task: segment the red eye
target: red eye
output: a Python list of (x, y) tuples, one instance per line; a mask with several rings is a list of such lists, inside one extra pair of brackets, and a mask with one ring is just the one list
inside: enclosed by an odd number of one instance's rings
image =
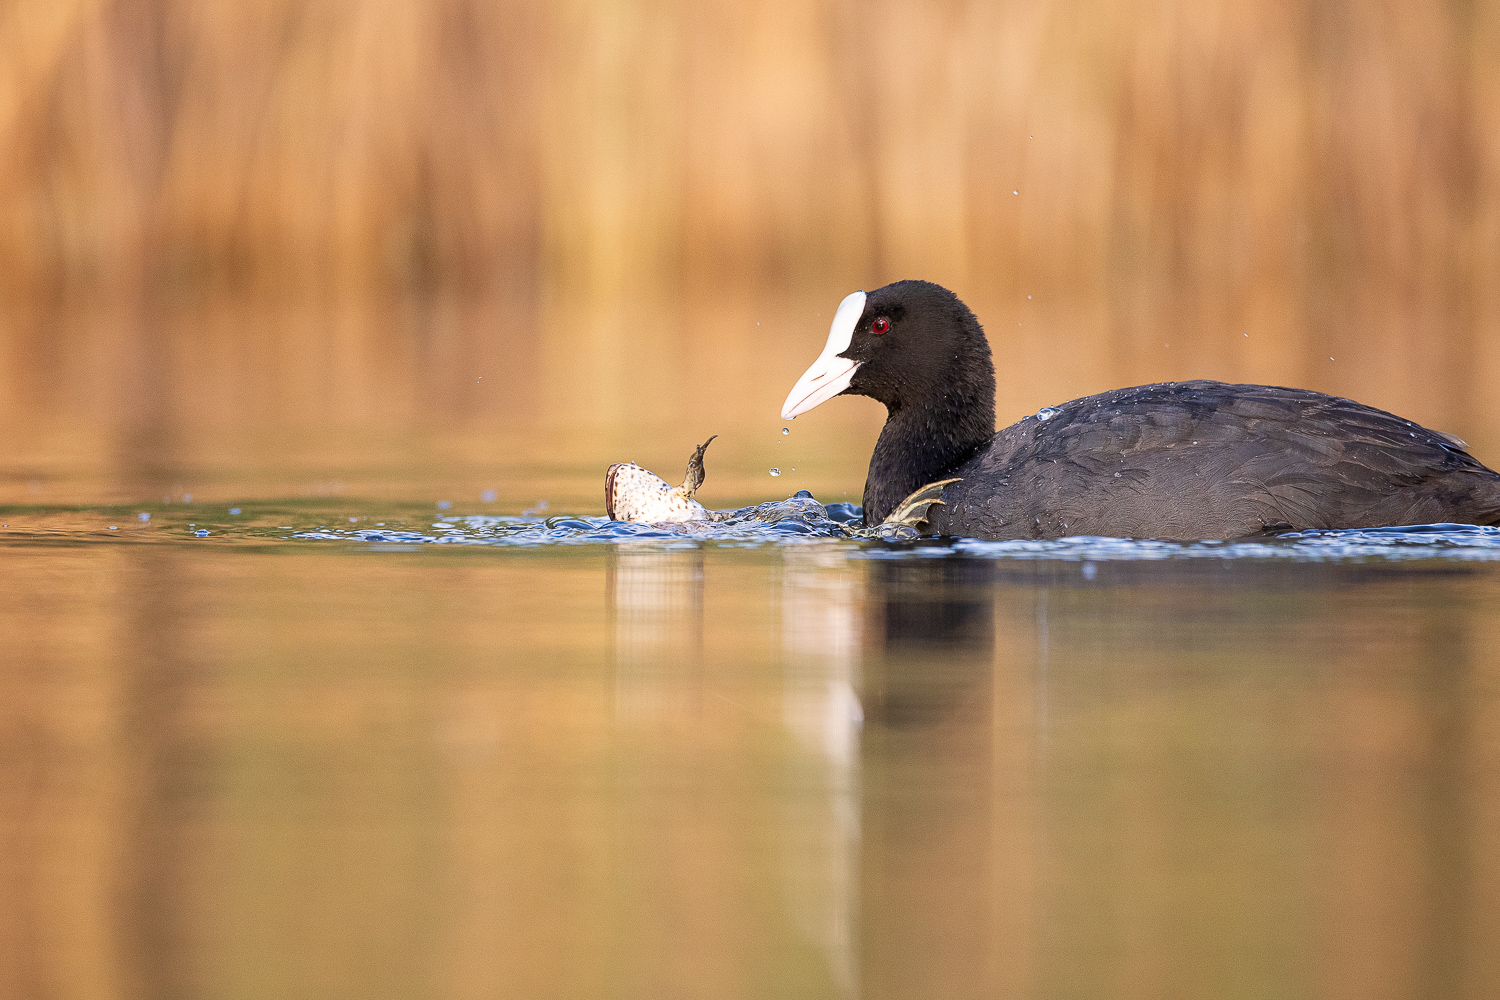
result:
[(874, 320), (872, 324), (871, 329), (874, 334), (881, 335), (887, 333), (890, 328), (890, 323), (888, 319), (881, 317)]

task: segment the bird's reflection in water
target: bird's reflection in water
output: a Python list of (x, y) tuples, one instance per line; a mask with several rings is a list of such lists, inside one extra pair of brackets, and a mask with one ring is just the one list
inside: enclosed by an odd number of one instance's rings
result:
[(800, 934), (815, 942), (826, 958), (829, 977), (840, 996), (857, 996), (860, 992), (857, 932), (859, 859), (861, 835), (859, 749), (863, 714), (855, 689), (859, 679), (861, 643), (860, 575), (841, 547), (790, 546), (785, 549), (782, 576), (782, 635), (784, 662), (783, 718), (800, 751), (790, 757), (783, 834), (789, 904)]
[[(803, 752), (794, 758), (793, 793), (786, 796), (786, 870), (791, 903), (800, 931), (818, 943), (827, 957), (830, 974), (842, 995), (859, 995), (862, 983), (906, 984), (917, 991), (933, 984), (933, 969), (948, 969), (961, 979), (996, 959), (987, 949), (973, 947), (975, 932), (995, 927), (987, 893), (996, 886), (988, 856), (995, 830), (988, 821), (992, 763), (993, 572), (989, 564), (956, 560), (865, 561), (811, 547), (787, 549), (783, 566), (784, 717)], [(916, 768), (927, 778), (913, 786), (907, 780)], [(932, 944), (933, 928), (949, 946)]]
[[(748, 702), (761, 723), (779, 722), (787, 736), (782, 775), (764, 819), (773, 825), (786, 920), (821, 955), (829, 993), (857, 997), (868, 983), (888, 983), (918, 993), (943, 979), (981, 981), (1003, 957), (977, 940), (1001, 927), (992, 903), (996, 891), (1026, 907), (992, 861), (994, 843), (1014, 843), (1009, 820), (998, 823), (992, 807), (997, 773), (993, 692), (995, 641), (993, 572), (988, 564), (951, 559), (892, 562), (850, 558), (843, 546), (786, 546), (780, 554), (780, 649), (779, 719)], [(658, 734), (665, 723), (705, 716), (701, 702), (712, 681), (703, 674), (706, 572), (714, 570), (700, 550), (633, 550), (621, 547), (611, 556), (609, 586), (614, 617), (616, 718)], [(751, 683), (752, 661), (737, 652), (737, 683)], [(692, 740), (711, 738), (708, 730), (694, 730)]]
[[(752, 698), (746, 711), (761, 722), (779, 722), (788, 736), (784, 780), (777, 783), (775, 807), (766, 817), (774, 824), (788, 917), (799, 939), (812, 942), (823, 956), (828, 984), (837, 996), (859, 996), (858, 905), (860, 822), (859, 772), (861, 711), (856, 692), (862, 643), (861, 567), (850, 563), (842, 546), (788, 546), (783, 552), (779, 683), (768, 693), (779, 696), (779, 716), (765, 714)], [(711, 720), (702, 703), (708, 682), (704, 675), (705, 559), (702, 549), (664, 550), (618, 546), (609, 556), (607, 585), (613, 618), (616, 720), (642, 732), (660, 734), (684, 719)], [(737, 650), (734, 683), (749, 684), (754, 680), (753, 658)], [(704, 824), (703, 807), (713, 796), (696, 800), (691, 821)], [(695, 766), (689, 763), (658, 758), (652, 766), (675, 769)], [(708, 730), (696, 729), (690, 739), (712, 738)]]
[(610, 555), (607, 584), (613, 615), (616, 717), (623, 721), (648, 723), (695, 714), (702, 691), (704, 559), (702, 549), (667, 550), (615, 546)]
[(860, 694), (870, 722), (897, 728), (939, 721), (988, 686), (994, 642), (993, 563), (955, 559), (875, 561), (868, 576), (869, 644), (880, 653), (869, 657)]
[(996, 710), (1029, 695), (1008, 689), (997, 699), (994, 564), (955, 558), (898, 560), (872, 562), (867, 577), (864, 675), (860, 689), (866, 715), (862, 767), (861, 969), (863, 981), (882, 984), (888, 996), (975, 995), (974, 983), (1005, 983), (994, 995), (1006, 995), (1026, 978), (1016, 942), (1029, 906), (1025, 883), (1009, 870), (1011, 858), (1025, 857), (1023, 797), (1015, 783), (1018, 731)]

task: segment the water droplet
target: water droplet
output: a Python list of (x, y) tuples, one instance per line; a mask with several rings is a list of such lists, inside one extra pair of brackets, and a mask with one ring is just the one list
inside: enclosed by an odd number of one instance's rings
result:
[(145, 522), (149, 521), (151, 515), (147, 512), (142, 512), (137, 515), (139, 521)]
[(358, 519), (359, 518), (353, 517), (349, 517), (351, 518), (348, 518), (349, 523), (357, 523)]
[(789, 427), (783, 427), (781, 433), (784, 436), (789, 435)]
[(1013, 195), (1018, 195), (1018, 188), (1017, 190), (1013, 190)]
[(195, 536), (200, 537), (204, 537), (209, 535), (211, 533), (206, 529), (199, 529), (194, 532)]
[(436, 505), (438, 509), (446, 510), (451, 508), (451, 501), (443, 500), (445, 501), (438, 501)]
[(482, 502), (489, 503), (495, 502), (497, 498), (497, 492), (491, 489), (482, 491), (481, 496)]
[(1047, 407), (1042, 407), (1036, 414), (1037, 419), (1044, 422), (1049, 420), (1056, 416), (1058, 412), (1057, 408)]
[(771, 467), (769, 471), (770, 477), (778, 477), (782, 474), (780, 469), (775, 467)]
[(1329, 359), (1330, 361), (1334, 361), (1336, 359), (1332, 356), (1330, 356)]
[(112, 526), (109, 526), (109, 530), (118, 530), (118, 527), (114, 525), (110, 525)]
[(241, 508), (235, 507), (237, 508), (229, 508), (229, 515), (237, 516), (241, 514)]

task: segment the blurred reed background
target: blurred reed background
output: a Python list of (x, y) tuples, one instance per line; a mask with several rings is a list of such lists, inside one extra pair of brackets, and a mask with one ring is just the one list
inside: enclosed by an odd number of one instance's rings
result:
[[(1346, 394), (1465, 436), (1492, 465), (1500, 460), (1500, 13), (1494, 4), (977, 2), (797, 4), (632, 2), (13, 0), (0, 5), (0, 459), (6, 496), (145, 496), (183, 484), (226, 493), (331, 488), (380, 492), (382, 482), (432, 479), (459, 490), (504, 477), (507, 462), (578, 471), (630, 457), (674, 475), (694, 441), (720, 433), (709, 489), (766, 493), (782, 395), (820, 346), (833, 305), (850, 289), (919, 276), (951, 286), (978, 311), (1000, 356), (1000, 416), (1008, 421), (1049, 402), (1134, 382), (1201, 376), (1295, 384)], [(881, 408), (842, 400), (799, 423), (800, 474), (776, 484), (858, 492)]]

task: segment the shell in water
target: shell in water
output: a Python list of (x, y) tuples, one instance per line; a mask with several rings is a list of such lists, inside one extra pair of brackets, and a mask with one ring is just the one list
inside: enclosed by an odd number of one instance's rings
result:
[(647, 523), (660, 523), (711, 520), (712, 514), (692, 497), (704, 479), (703, 454), (714, 437), (698, 447), (688, 465), (685, 482), (675, 488), (656, 475), (634, 463), (617, 463), (609, 467), (606, 478), (605, 495), (607, 515), (613, 520)]

